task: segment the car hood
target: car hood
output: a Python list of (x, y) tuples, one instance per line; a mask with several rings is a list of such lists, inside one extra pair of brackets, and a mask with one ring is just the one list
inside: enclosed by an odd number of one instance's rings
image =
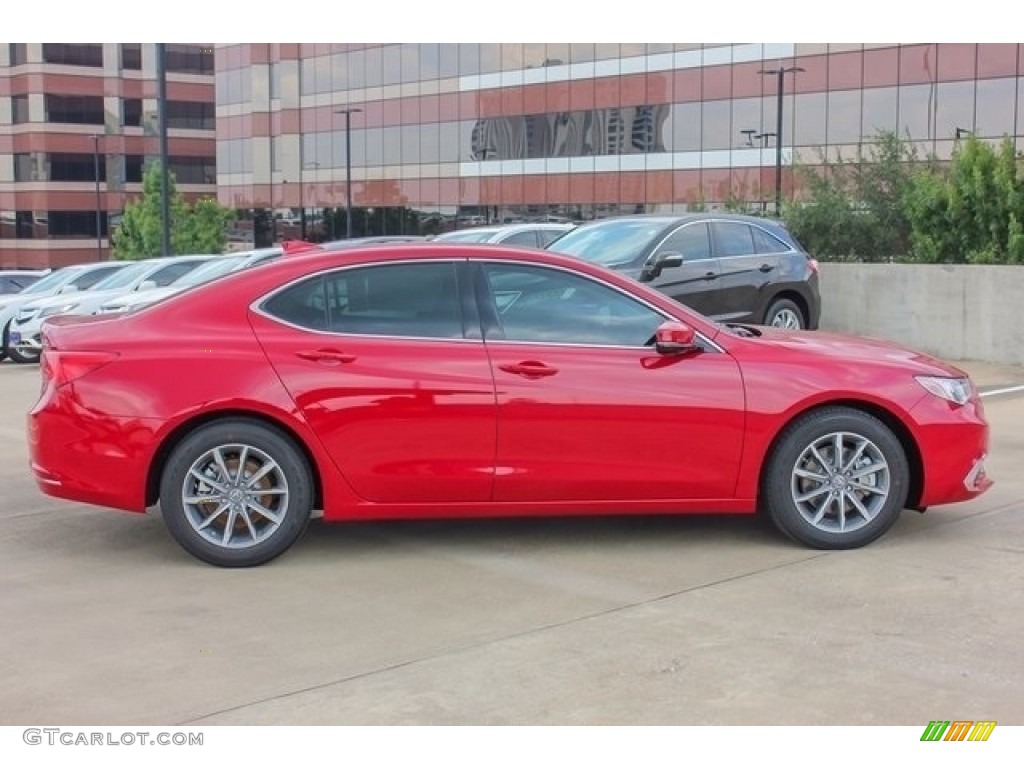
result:
[(55, 306), (84, 301), (104, 300), (124, 293), (123, 289), (112, 289), (101, 291), (88, 290), (65, 293), (39, 300), (23, 305), (22, 309), (32, 310), (43, 309)]
[[(927, 375), (967, 377), (965, 372), (935, 357), (888, 340), (818, 331), (790, 331), (760, 326), (755, 329), (761, 336), (748, 338), (742, 337), (744, 341), (760, 347), (782, 348), (803, 357), (837, 359), (848, 361), (857, 360), (896, 367)], [(718, 337), (730, 335), (728, 329)]]

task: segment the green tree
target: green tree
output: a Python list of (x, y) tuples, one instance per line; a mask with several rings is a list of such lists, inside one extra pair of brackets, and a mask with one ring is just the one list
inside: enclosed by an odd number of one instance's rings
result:
[(935, 263), (1024, 263), (1024, 172), (1011, 140), (1006, 136), (998, 148), (971, 135), (957, 147), (946, 170), (915, 174), (910, 194), (906, 197), (906, 213), (912, 228), (910, 257), (915, 261)]
[(859, 146), (854, 158), (848, 159), (839, 155), (834, 161), (819, 151), (817, 164), (798, 166), (795, 170), (803, 192), (800, 198), (784, 206), (783, 217), (795, 236), (813, 253), (822, 258), (874, 261), (885, 260), (904, 255), (910, 250), (911, 226), (906, 214), (904, 201), (912, 189), (914, 174), (920, 169), (933, 167), (933, 161), (922, 161), (913, 145), (904, 141), (894, 132), (884, 131), (877, 134), (869, 144)]
[[(227, 227), (234, 220), (235, 212), (218, 204), (215, 200), (207, 198), (199, 200), (193, 205), (189, 205), (177, 189), (174, 174), (169, 172), (168, 179), (171, 246), (174, 253), (218, 253), (224, 250), (227, 240)], [(140, 259), (162, 255), (161, 175), (159, 162), (147, 166), (143, 179), (143, 193), (141, 198), (126, 204), (121, 224), (112, 234), (113, 251), (116, 259)]]

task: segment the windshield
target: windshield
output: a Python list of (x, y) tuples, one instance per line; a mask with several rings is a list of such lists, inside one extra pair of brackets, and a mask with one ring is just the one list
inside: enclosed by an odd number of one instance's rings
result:
[(634, 261), (659, 233), (669, 224), (671, 220), (662, 218), (612, 221), (582, 226), (565, 234), (548, 246), (548, 250), (575, 256), (589, 262), (605, 266), (624, 264)]
[(140, 276), (152, 268), (152, 264), (148, 262), (140, 262), (123, 268), (113, 274), (94, 284), (91, 289), (98, 291), (122, 288), (130, 285)]
[(468, 230), (464, 231), (447, 233), (434, 239), (441, 241), (450, 242), (486, 242), (495, 234), (495, 230)]
[(22, 295), (33, 293), (41, 293), (60, 286), (75, 276), (81, 270), (67, 270), (59, 269), (34, 283), (21, 291)]
[(217, 258), (210, 263), (200, 266), (170, 284), (176, 286), (182, 286), (197, 285), (228, 273), (240, 265), (244, 259), (235, 257)]

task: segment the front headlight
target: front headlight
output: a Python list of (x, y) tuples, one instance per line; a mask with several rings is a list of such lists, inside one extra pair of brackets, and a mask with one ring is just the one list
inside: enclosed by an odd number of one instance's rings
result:
[(931, 394), (958, 405), (964, 405), (969, 401), (973, 393), (973, 387), (969, 378), (961, 377), (915, 376), (916, 380)]
[(42, 317), (65, 314), (72, 311), (78, 306), (78, 302), (73, 302), (62, 305), (50, 307), (43, 309), (39, 316)]

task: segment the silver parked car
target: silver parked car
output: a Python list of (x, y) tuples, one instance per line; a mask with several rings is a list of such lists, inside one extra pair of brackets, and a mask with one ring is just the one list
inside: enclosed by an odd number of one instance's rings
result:
[(490, 243), (513, 246), (543, 248), (576, 226), (570, 223), (544, 222), (527, 223), (487, 226), (453, 231), (441, 234), (433, 239), (438, 242)]

